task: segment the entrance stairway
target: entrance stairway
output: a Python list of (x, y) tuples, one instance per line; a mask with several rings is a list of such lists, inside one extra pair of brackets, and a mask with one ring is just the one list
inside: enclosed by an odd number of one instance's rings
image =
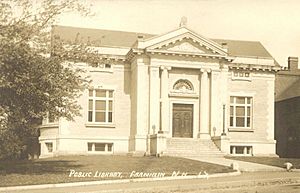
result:
[(218, 148), (211, 139), (202, 139), (182, 138), (170, 138), (172, 139), (167, 139), (167, 147), (166, 152), (163, 154), (169, 156), (188, 157), (222, 157), (227, 154), (220, 151)]

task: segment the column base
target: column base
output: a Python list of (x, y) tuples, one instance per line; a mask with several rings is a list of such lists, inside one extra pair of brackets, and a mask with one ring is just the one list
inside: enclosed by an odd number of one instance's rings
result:
[(211, 138), (210, 134), (206, 133), (199, 133), (198, 136), (198, 138), (203, 139), (211, 139)]

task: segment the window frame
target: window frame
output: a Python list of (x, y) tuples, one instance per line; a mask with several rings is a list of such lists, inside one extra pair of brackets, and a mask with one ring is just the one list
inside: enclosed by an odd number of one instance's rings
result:
[(252, 73), (249, 71), (243, 71), (237, 70), (233, 70), (232, 72), (231, 79), (234, 80), (238, 80), (251, 81), (252, 79)]
[[(248, 96), (232, 95), (231, 97), (230, 95), (229, 106), (229, 129), (232, 130), (236, 129), (238, 130), (249, 131), (253, 130), (253, 96)], [(237, 117), (242, 117), (242, 116), (237, 116), (236, 110), (237, 112), (237, 107), (243, 107), (244, 109), (244, 115), (243, 115), (244, 122), (244, 126), (237, 126)], [(244, 98), (244, 103), (238, 103), (236, 102), (237, 98)], [(248, 108), (250, 108), (250, 115), (248, 115)], [(249, 122), (249, 126), (247, 126), (248, 122), (248, 118), (250, 119)], [(233, 103), (231, 99), (231, 98), (233, 98)], [(250, 103), (248, 103), (248, 100), (250, 100)], [(233, 111), (232, 113), (231, 109), (232, 107)], [(231, 117), (232, 119), (232, 125), (231, 122)]]
[(47, 153), (53, 153), (53, 142), (45, 142), (46, 150), (47, 148)]
[[(230, 155), (237, 156), (251, 156), (255, 155), (253, 153), (253, 146), (251, 145), (230, 145)], [(241, 153), (238, 151), (237, 151), (239, 147), (240, 149), (241, 147), (242, 151)]]
[(103, 62), (102, 63), (98, 63), (91, 65), (89, 65), (89, 71), (92, 72), (98, 72), (109, 73), (113, 73), (114, 69), (114, 65), (113, 63)]
[(47, 127), (50, 126), (57, 126), (59, 123), (59, 118), (54, 118), (56, 117), (52, 116), (48, 111), (47, 114), (45, 118), (43, 120), (43, 125)]
[[(104, 125), (113, 125), (114, 123), (114, 114), (115, 110), (114, 106), (115, 100), (115, 91), (114, 89), (98, 88), (89, 88), (88, 91), (88, 97), (87, 116), (87, 125), (91, 124), (93, 125), (97, 124)], [(96, 110), (96, 101), (104, 101), (105, 103), (105, 110)], [(103, 112), (105, 113), (104, 119), (105, 117), (105, 121), (96, 121), (96, 113)], [(105, 91), (105, 97), (101, 96), (96, 96), (96, 90)], [(92, 101), (92, 110), (90, 110), (90, 101)], [(111, 113), (111, 121), (108, 120), (110, 120), (109, 116), (110, 117), (109, 113)], [(90, 119), (90, 112), (92, 112), (91, 118), (93, 119)], [(90, 91), (92, 91), (92, 96), (90, 96)], [(110, 107), (110, 102), (112, 103), (111, 106), (111, 110)], [(110, 93), (112, 93), (112, 96), (110, 96)]]
[[(87, 142), (87, 151), (88, 153), (92, 153), (109, 154), (113, 154), (114, 150), (114, 143), (112, 142)], [(99, 145), (98, 146), (98, 147), (95, 146)], [(101, 149), (102, 148), (104, 149)]]

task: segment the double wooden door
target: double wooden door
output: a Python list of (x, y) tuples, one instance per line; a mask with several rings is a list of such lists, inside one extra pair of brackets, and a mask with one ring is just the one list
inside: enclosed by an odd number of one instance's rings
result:
[(173, 137), (190, 138), (194, 137), (193, 136), (193, 105), (191, 104), (173, 104), (173, 119), (172, 121)]

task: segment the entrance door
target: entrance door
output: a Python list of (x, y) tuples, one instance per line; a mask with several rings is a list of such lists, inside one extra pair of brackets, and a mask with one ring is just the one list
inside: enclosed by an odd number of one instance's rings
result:
[(191, 104), (173, 104), (173, 136), (172, 134), (173, 137), (192, 138), (193, 136), (193, 131), (192, 133), (193, 127), (193, 105)]

